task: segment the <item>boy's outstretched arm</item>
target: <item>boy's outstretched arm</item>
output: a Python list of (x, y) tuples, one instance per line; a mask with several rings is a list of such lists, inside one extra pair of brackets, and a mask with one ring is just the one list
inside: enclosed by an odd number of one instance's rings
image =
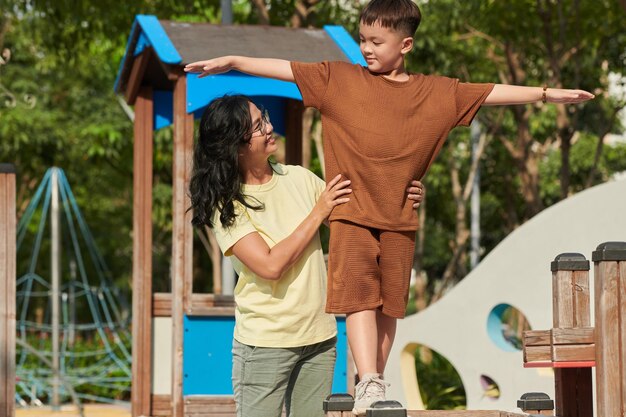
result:
[[(483, 103), (484, 106), (503, 105), (509, 105), (533, 103), (544, 100), (544, 87), (530, 87), (500, 84), (496, 84), (491, 92)], [(587, 91), (582, 90), (547, 88), (545, 91), (545, 102), (558, 103), (578, 103), (586, 101), (596, 97)]]
[(239, 56), (225, 56), (212, 59), (190, 63), (185, 66), (185, 72), (200, 73), (199, 78), (209, 75), (224, 73), (231, 70), (235, 70), (252, 75), (293, 82), (294, 78), (291, 68), (290, 61), (280, 59), (262, 58), (255, 58)]

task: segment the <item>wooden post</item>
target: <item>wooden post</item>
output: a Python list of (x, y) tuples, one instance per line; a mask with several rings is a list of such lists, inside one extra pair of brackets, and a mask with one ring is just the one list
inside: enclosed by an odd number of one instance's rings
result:
[(186, 76), (181, 69), (175, 82), (173, 110), (174, 117), (173, 182), (173, 224), (171, 273), (173, 338), (172, 363), (172, 417), (183, 417), (184, 413), (183, 390), (183, 337), (184, 313), (191, 311), (193, 244), (193, 231), (191, 223), (192, 212), (187, 210), (191, 205), (188, 195), (188, 186), (191, 173), (193, 145), (193, 114), (188, 114), (186, 108)]
[[(565, 253), (557, 256), (551, 264), (553, 292), (553, 328), (578, 328), (590, 326), (590, 311), (589, 262), (583, 255), (576, 253)], [(556, 414), (560, 417), (593, 417), (593, 397), (591, 368), (555, 368), (555, 396)]]
[(16, 281), (16, 200), (15, 169), (12, 164), (0, 164), (0, 415), (10, 417), (14, 416), (15, 390), (15, 323)]
[(285, 128), (286, 144), (285, 159), (287, 164), (298, 165), (302, 165), (303, 153), (302, 141), (303, 118), (304, 107), (301, 101), (297, 100), (288, 99), (286, 104), (285, 115)]
[(593, 253), (595, 284), (595, 323), (596, 369), (596, 403), (598, 416), (624, 416), (626, 412), (626, 365), (625, 361), (626, 337), (626, 242), (607, 242), (599, 245)]
[(153, 109), (152, 88), (142, 86), (136, 98), (134, 128), (133, 213), (133, 290), (132, 299), (133, 303), (132, 332), (132, 362), (131, 407), (133, 417), (146, 416), (151, 415), (152, 343), (152, 214), (153, 162)]

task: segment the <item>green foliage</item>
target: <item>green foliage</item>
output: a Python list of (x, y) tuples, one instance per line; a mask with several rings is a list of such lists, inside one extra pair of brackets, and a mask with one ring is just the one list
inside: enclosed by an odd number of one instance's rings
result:
[[(130, 401), (130, 376), (112, 362), (104, 351), (104, 343), (98, 339), (86, 339), (78, 337), (68, 350), (72, 353), (61, 357), (61, 363), (70, 371), (64, 376), (67, 381), (78, 381), (72, 386), (78, 396), (96, 396), (113, 400), (124, 401)], [(28, 352), (22, 352), (22, 348), (18, 345), (16, 357), (21, 358), (23, 353), (25, 359), (18, 368), (18, 377), (24, 381), (26, 386), (30, 386), (30, 376), (45, 381), (43, 385), (50, 387), (50, 380), (51, 370), (36, 356)], [(41, 352), (51, 352), (51, 339), (31, 334), (26, 337), (26, 342)], [(121, 352), (113, 337), (109, 337), (108, 343), (115, 347), (111, 353), (121, 356)], [(106, 384), (94, 384), (92, 377), (98, 379), (116, 379)], [(131, 338), (121, 339), (128, 352), (131, 347)], [(21, 385), (16, 385), (17, 392), (24, 397), (28, 398), (31, 393), (21, 392)], [(44, 393), (39, 392), (39, 399), (45, 402), (51, 401)], [(68, 402), (72, 399), (67, 392), (61, 402)], [(110, 364), (109, 368), (99, 369), (102, 363)]]
[(466, 405), (466, 396), (462, 381), (457, 371), (447, 359), (435, 351), (427, 348), (425, 346), (421, 346), (416, 349), (415, 356), (415, 366), (422, 400), (426, 409), (431, 410), (456, 410), (465, 409)]

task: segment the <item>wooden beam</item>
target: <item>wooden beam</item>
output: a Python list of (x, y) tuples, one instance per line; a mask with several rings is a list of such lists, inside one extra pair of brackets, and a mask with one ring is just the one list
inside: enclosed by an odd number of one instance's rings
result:
[[(551, 265), (553, 293), (553, 328), (557, 329), (591, 327), (590, 311), (589, 262), (582, 254), (572, 253), (565, 253), (557, 256)], [(555, 368), (555, 401), (556, 415), (564, 417), (593, 417), (593, 403), (592, 372), (591, 368)], [(582, 348), (569, 348), (563, 346), (559, 348), (553, 347), (551, 351), (551, 357), (553, 361), (557, 358), (564, 361), (593, 359), (593, 355), (589, 355), (589, 345)]]
[[(234, 316), (234, 300), (232, 296), (223, 296), (212, 294), (192, 294), (191, 301), (191, 311), (186, 315), (195, 316), (226, 316), (230, 315)], [(153, 309), (152, 311), (153, 317), (171, 317), (172, 309), (172, 300), (171, 293), (155, 293), (153, 296)]]
[(598, 246), (597, 250), (593, 252), (593, 256), (595, 275), (595, 323), (596, 369), (596, 395), (598, 416), (624, 416), (626, 412), (626, 372), (625, 368), (626, 326), (626, 242), (608, 242)]
[(287, 164), (298, 165), (302, 165), (303, 151), (302, 145), (303, 143), (303, 120), (304, 106), (300, 100), (287, 99), (285, 113), (285, 133), (286, 141), (285, 160)]
[(16, 274), (16, 201), (15, 168), (9, 164), (0, 164), (0, 415), (10, 417), (14, 416), (15, 408), (15, 328)]
[(130, 105), (135, 105), (137, 97), (138, 96), (143, 79), (148, 63), (152, 55), (152, 48), (145, 48), (143, 52), (134, 59), (130, 75), (127, 82), (125, 94), (126, 102)]
[(174, 123), (173, 172), (173, 221), (171, 283), (172, 295), (173, 348), (172, 353), (172, 417), (184, 417), (183, 388), (183, 328), (185, 311), (191, 308), (193, 253), (193, 232), (191, 222), (192, 212), (187, 210), (191, 204), (187, 192), (191, 172), (193, 144), (193, 114), (188, 114), (186, 110), (186, 76), (181, 69), (175, 82), (173, 104)]
[(152, 91), (150, 87), (144, 87), (138, 92), (135, 108), (134, 134), (133, 207), (133, 321), (132, 332), (133, 346), (132, 353), (133, 361), (132, 365), (131, 406), (133, 417), (146, 416), (150, 415), (150, 403), (152, 368), (152, 316), (152, 214), (153, 108)]

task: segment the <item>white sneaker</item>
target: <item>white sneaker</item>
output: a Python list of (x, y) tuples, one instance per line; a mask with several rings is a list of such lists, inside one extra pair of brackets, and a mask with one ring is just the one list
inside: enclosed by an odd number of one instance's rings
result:
[(358, 416), (366, 414), (366, 410), (371, 407), (372, 404), (377, 401), (384, 401), (386, 398), (386, 389), (390, 384), (386, 382), (382, 379), (380, 374), (365, 374), (359, 383), (355, 386), (355, 399), (354, 406), (352, 413)]

